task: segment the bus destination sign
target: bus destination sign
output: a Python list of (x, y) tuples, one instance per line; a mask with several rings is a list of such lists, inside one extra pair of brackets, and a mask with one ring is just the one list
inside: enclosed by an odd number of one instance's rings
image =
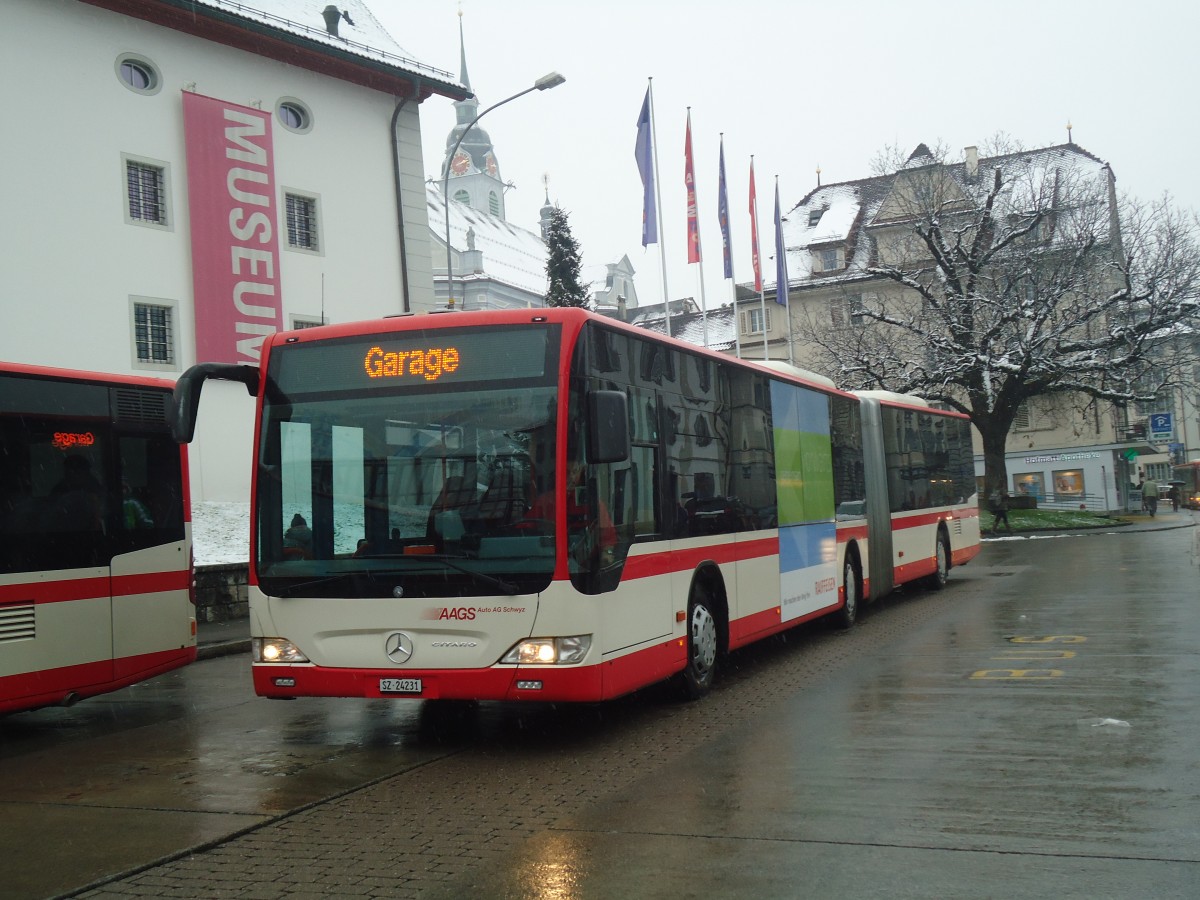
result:
[(407, 351), (385, 350), (378, 346), (372, 346), (364, 357), (363, 364), (367, 377), (373, 379), (388, 378), (435, 381), (444, 373), (450, 374), (456, 372), (462, 359), (456, 347), (434, 347)]
[(483, 330), (437, 329), (387, 334), (375, 333), (351, 339), (293, 343), (273, 350), (270, 359), (270, 375), (279, 389), (290, 394), (391, 387), (406, 388), (432, 387), (436, 385), (542, 379), (553, 374), (557, 328), (520, 327)]

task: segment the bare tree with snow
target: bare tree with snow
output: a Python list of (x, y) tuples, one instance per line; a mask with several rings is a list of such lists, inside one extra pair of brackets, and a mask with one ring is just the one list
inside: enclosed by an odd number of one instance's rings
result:
[(796, 309), (797, 333), (813, 366), (834, 375), (842, 385), (916, 393), (968, 414), (983, 441), (986, 490), (1007, 483), (1005, 444), (1016, 420), (1034, 399), (1098, 422), (1101, 407), (1120, 416), (1129, 403), (1148, 402), (1195, 364), (1200, 310), (1200, 248), (1196, 216), (1176, 209), (1167, 197), (1152, 203), (1118, 202), (1112, 169), (1074, 144), (981, 159), (970, 147), (964, 162), (949, 164), (922, 145), (894, 174), (862, 182), (861, 195), (875, 195), (855, 226), (858, 252), (840, 277), (844, 308), (827, 311), (812, 303)]

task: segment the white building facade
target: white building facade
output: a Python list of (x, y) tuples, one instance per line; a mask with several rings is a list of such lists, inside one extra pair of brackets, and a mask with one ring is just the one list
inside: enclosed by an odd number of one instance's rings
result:
[[(289, 0), (250, 0), (245, 4), (208, 0), (6, 0), (6, 50), (0, 57), (9, 134), (0, 272), (0, 358), (14, 362), (173, 378), (195, 362), (254, 362), (264, 332), (426, 310), (435, 307), (418, 104), (435, 94), (460, 100), (469, 93), (451, 74), (423, 65), (395, 43), (360, 0), (343, 0), (332, 22), (321, 16), (321, 5)], [(193, 500), (243, 500), (248, 497), (253, 405), (239, 385), (209, 383), (191, 456)], [(207, 134), (195, 109), (211, 113)]]

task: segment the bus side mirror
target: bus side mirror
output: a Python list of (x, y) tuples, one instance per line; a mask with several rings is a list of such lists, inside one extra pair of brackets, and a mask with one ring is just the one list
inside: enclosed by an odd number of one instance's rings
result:
[(598, 390), (588, 393), (588, 405), (590, 421), (588, 431), (589, 435), (588, 460), (592, 463), (608, 463), (626, 461), (629, 456), (628, 399), (623, 391)]
[(192, 365), (177, 380), (174, 388), (170, 411), (170, 425), (172, 436), (177, 443), (186, 444), (193, 440), (202, 384), (209, 379), (236, 381), (245, 385), (252, 398), (257, 396), (259, 384), (259, 369), (253, 366), (209, 363)]

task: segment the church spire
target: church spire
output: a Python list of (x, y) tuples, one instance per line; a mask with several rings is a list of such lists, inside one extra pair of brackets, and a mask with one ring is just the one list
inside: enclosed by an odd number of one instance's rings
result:
[(552, 216), (555, 209), (554, 205), (550, 201), (548, 189), (549, 179), (548, 173), (543, 175), (543, 179), (545, 190), (545, 201), (543, 206), (540, 211), (540, 224), (541, 234), (543, 241), (548, 241), (549, 229)]
[(465, 39), (464, 39), (462, 18), (463, 14), (460, 6), (458, 13), (460, 32), (460, 80), (462, 84), (470, 90), (470, 85), (467, 68), (465, 49)]
[[(477, 126), (471, 126), (479, 114), (479, 101), (473, 93), (469, 98), (454, 102), (457, 123), (447, 136), (445, 157), (440, 174), (444, 179), (449, 172), (448, 188), (450, 197), (473, 208), (504, 218), (504, 187), (493, 145), (487, 132)], [(464, 29), (461, 8), (458, 13), (460, 34), (460, 79), (463, 85), (470, 89), (466, 58)]]

